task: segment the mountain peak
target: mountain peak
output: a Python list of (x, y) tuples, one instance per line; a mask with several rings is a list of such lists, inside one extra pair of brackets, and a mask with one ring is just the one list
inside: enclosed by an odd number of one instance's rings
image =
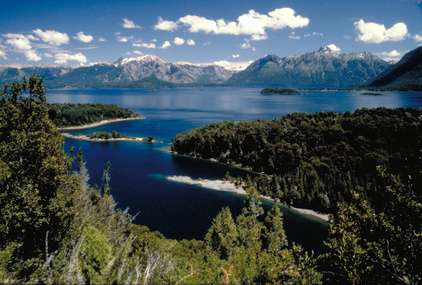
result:
[(341, 49), (336, 46), (332, 44), (327, 46), (323, 46), (317, 51), (320, 53), (327, 53), (325, 54), (332, 53), (339, 53), (340, 50)]
[(120, 65), (124, 65), (129, 63), (132, 62), (144, 62), (159, 61), (163, 62), (163, 60), (162, 60), (158, 57), (156, 55), (148, 54), (149, 55), (144, 55), (136, 57), (122, 58), (119, 59), (117, 63)]

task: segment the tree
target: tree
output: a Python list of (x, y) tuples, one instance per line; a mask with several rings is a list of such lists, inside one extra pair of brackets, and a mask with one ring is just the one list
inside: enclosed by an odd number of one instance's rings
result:
[(206, 244), (214, 251), (218, 254), (219, 257), (223, 259), (227, 259), (233, 250), (236, 244), (238, 233), (236, 226), (229, 208), (223, 208), (223, 210), (214, 218), (213, 223), (206, 236), (205, 239)]
[(39, 266), (49, 257), (50, 253), (57, 250), (62, 239), (65, 235), (75, 212), (72, 206), (73, 198), (79, 190), (70, 174), (70, 160), (63, 150), (63, 138), (48, 117), (43, 79), (32, 75), (28, 81), (24, 78), (23, 83), (16, 82), (11, 86), (6, 85), (0, 93), (0, 222), (0, 251), (5, 257), (3, 266), (24, 276), (26, 272), (31, 271)]
[(106, 165), (106, 167), (103, 172), (102, 183), (102, 187), (101, 189), (103, 193), (103, 195), (111, 195), (111, 189), (109, 184), (110, 178), (110, 172), (111, 164), (109, 160)]

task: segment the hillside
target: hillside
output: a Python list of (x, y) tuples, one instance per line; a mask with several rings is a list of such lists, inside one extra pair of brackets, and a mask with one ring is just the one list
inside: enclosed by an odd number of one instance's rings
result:
[(370, 80), (363, 85), (366, 87), (372, 87), (376, 89), (395, 90), (422, 90), (422, 47), (418, 47), (404, 55), (402, 59), (398, 62), (387, 69), (381, 73), (376, 77)]
[(228, 83), (246, 85), (256, 85), (277, 86), (302, 88), (311, 87), (344, 88), (356, 87), (364, 82), (377, 75), (389, 66), (388, 63), (372, 54), (363, 52), (359, 53), (344, 54), (330, 49), (329, 47), (322, 47), (318, 51), (281, 58), (275, 55), (269, 55), (254, 62), (245, 70), (235, 74), (229, 79)]

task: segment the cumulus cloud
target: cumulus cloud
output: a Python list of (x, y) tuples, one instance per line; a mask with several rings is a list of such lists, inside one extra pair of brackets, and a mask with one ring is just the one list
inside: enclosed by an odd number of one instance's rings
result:
[(236, 55), (232, 55), (232, 58), (239, 58), (241, 56), (238, 54)]
[(134, 54), (143, 55), (143, 52), (139, 51), (133, 51)]
[(30, 50), (25, 52), (25, 55), (28, 61), (34, 61), (36, 62), (41, 60), (41, 58), (34, 50)]
[(183, 45), (185, 42), (185, 40), (181, 38), (177, 37), (175, 37), (174, 40), (174, 44), (177, 45)]
[(56, 31), (50, 30), (43, 31), (39, 29), (33, 31), (33, 33), (37, 35), (43, 41), (50, 44), (50, 45), (54, 45), (58, 46), (64, 44), (68, 44), (69, 42), (69, 38), (67, 34), (65, 33), (61, 33)]
[(178, 25), (176, 22), (168, 21), (163, 20), (160, 16), (158, 19), (158, 23), (154, 26), (154, 29), (157, 30), (171, 31), (172, 32), (178, 29)]
[(243, 49), (251, 49), (252, 51), (256, 51), (256, 48), (251, 45), (248, 39), (247, 41), (245, 38), (245, 42), (241, 44), (243, 45), (239, 46)]
[(396, 57), (401, 56), (401, 52), (400, 54), (397, 50), (394, 50), (390, 52), (385, 52), (379, 53), (379, 55), (384, 56), (392, 57)]
[(255, 34), (251, 36), (251, 40), (253, 41), (257, 41), (266, 40), (268, 38), (266, 34), (261, 35), (259, 34)]
[(181, 18), (177, 22), (165, 21), (160, 17), (158, 24), (154, 27), (157, 29), (175, 31), (181, 26), (188, 26), (189, 32), (194, 33), (202, 32), (206, 33), (236, 35), (251, 35), (254, 40), (259, 40), (266, 39), (266, 29), (278, 30), (288, 27), (293, 29), (297, 28), (306, 27), (309, 23), (309, 19), (305, 17), (296, 14), (294, 10), (290, 8), (281, 8), (268, 13), (269, 14), (261, 14), (251, 9), (247, 14), (240, 15), (236, 21), (227, 22), (223, 19), (214, 20), (199, 16), (193, 15), (187, 15)]
[(359, 22), (354, 22), (355, 28), (359, 33), (357, 40), (361, 41), (365, 43), (381, 43), (387, 41), (399, 41), (404, 39), (407, 33), (407, 28), (406, 24), (401, 22), (394, 25), (389, 29), (386, 29), (384, 25), (370, 22), (366, 24), (362, 18)]
[(133, 39), (133, 36), (129, 37), (119, 37), (121, 36), (117, 37), (117, 40), (120, 42), (127, 42), (131, 39)]
[(128, 28), (132, 29), (134, 28), (141, 29), (141, 27), (137, 25), (134, 24), (134, 22), (126, 18), (123, 18), (124, 23), (122, 24), (124, 28)]
[(101, 42), (106, 42), (106, 39), (102, 38), (99, 38), (98, 41)]
[(77, 33), (75, 37), (73, 37), (73, 38), (85, 43), (88, 43), (94, 40), (94, 38), (90, 35), (86, 35), (81, 31), (82, 32)]
[(326, 46), (332, 50), (332, 51), (339, 52), (341, 51), (341, 48), (340, 48), (334, 44), (331, 44)]
[(413, 38), (416, 42), (422, 42), (422, 35), (414, 35)]
[(2, 37), (9, 38), (4, 42), (7, 44), (11, 45), (17, 53), (18, 52), (24, 52), (32, 49), (32, 47), (30, 41), (27, 36), (20, 34), (9, 33), (1, 35), (4, 36)]
[(4, 42), (9, 45), (11, 45), (10, 46), (14, 52), (22, 53), (25, 54), (27, 60), (30, 61), (37, 61), (41, 60), (41, 58), (32, 47), (30, 41), (33, 37), (31, 34), (31, 36), (27, 36), (20, 34), (9, 33), (1, 35), (6, 38), (8, 39)]
[(195, 41), (191, 39), (188, 39), (186, 43), (188, 43), (186, 44), (191, 46), (195, 45)]
[(156, 45), (152, 43), (149, 44), (145, 43), (133, 43), (132, 45), (135, 47), (143, 47), (149, 49), (155, 49), (156, 47)]
[(169, 41), (165, 41), (161, 47), (159, 48), (162, 49), (166, 49), (171, 46), (170, 42)]
[(81, 53), (71, 55), (69, 54), (63, 53), (59, 53), (55, 55), (56, 60), (55, 63), (58, 64), (65, 64), (69, 61), (76, 61), (82, 64), (82, 63), (86, 63), (88, 61), (86, 57)]

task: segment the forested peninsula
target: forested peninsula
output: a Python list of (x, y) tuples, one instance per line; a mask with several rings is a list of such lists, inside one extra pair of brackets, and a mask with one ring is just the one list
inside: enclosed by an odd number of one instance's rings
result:
[[(222, 162), (236, 161), (234, 155), (238, 156), (241, 164), (269, 174), (245, 182), (246, 197), (243, 212), (235, 218), (226, 207), (215, 217), (204, 240), (170, 240), (146, 227), (133, 224), (135, 217), (128, 214), (128, 210), (117, 209), (109, 184), (113, 169), (111, 163), (105, 164), (101, 185), (90, 185), (88, 169), (81, 148), (75, 156), (73, 149), (69, 155), (63, 151), (64, 139), (54, 123), (49, 119), (43, 80), (33, 76), (5, 87), (0, 90), (0, 282), (8, 284), (23, 283), (68, 284), (350, 284), (416, 284), (422, 282), (420, 270), (422, 251), (422, 213), (420, 176), (420, 110), (398, 109), (359, 110), (354, 113), (293, 114), (273, 121), (239, 122), (226, 122), (187, 132), (174, 138), (173, 148), (179, 152), (209, 158), (215, 157)], [(330, 203), (326, 208), (333, 213), (325, 253), (319, 256), (304, 251), (301, 246), (288, 241), (283, 226), (283, 215), (276, 205), (265, 216), (258, 197), (265, 189), (261, 180), (268, 181), (284, 194), (301, 197), (293, 201), (303, 201), (310, 188), (310, 202), (325, 190)], [(337, 199), (331, 200), (330, 187), (336, 187)], [(377, 202), (373, 192), (382, 197)], [(78, 171), (71, 171), (75, 162)]]
[(49, 118), (57, 127), (62, 128), (92, 127), (102, 123), (103, 122), (107, 123), (124, 119), (141, 119), (142, 117), (127, 108), (123, 108), (114, 104), (87, 103), (83, 104), (61, 103), (56, 103), (52, 104), (47, 104), (48, 108), (48, 114)]

